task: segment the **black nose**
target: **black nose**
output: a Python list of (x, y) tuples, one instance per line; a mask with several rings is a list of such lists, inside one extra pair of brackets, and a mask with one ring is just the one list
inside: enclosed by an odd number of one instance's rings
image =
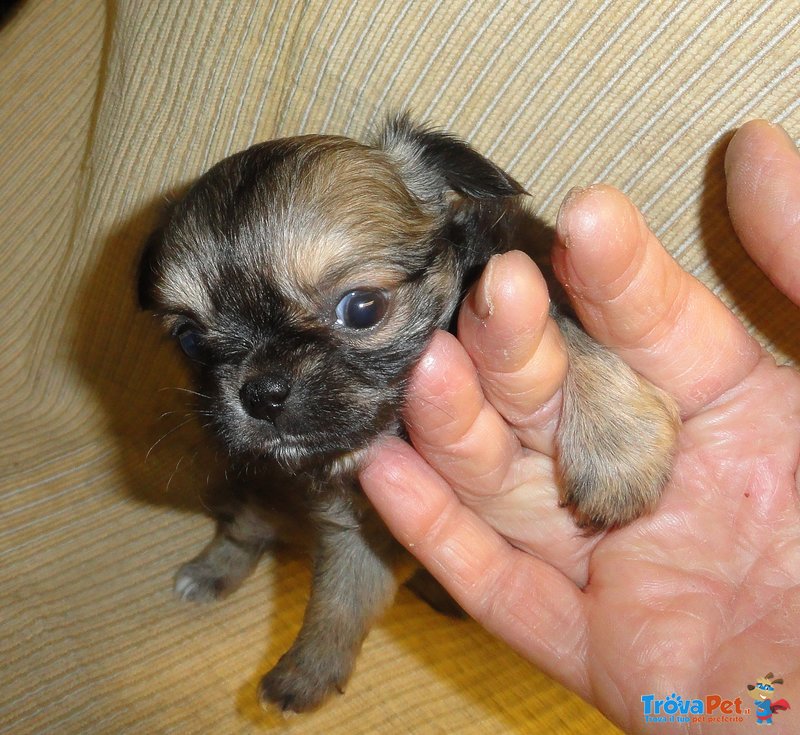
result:
[(285, 400), (289, 394), (291, 387), (291, 380), (285, 375), (266, 374), (247, 381), (240, 390), (240, 400), (246, 412), (251, 416), (260, 420), (265, 420), (275, 423), (283, 408)]

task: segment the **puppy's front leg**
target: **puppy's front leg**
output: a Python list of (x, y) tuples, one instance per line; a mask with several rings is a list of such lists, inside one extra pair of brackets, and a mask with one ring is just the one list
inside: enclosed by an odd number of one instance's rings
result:
[(232, 500), (224, 507), (216, 508), (217, 530), (213, 539), (200, 554), (180, 567), (175, 576), (174, 591), (179, 598), (186, 601), (207, 602), (223, 598), (235, 591), (253, 570), (267, 546), (288, 534), (285, 530), (290, 523), (279, 514), (263, 509), (250, 499)]
[(670, 475), (679, 424), (677, 407), (671, 397), (638, 375), (618, 357), (596, 342), (569, 318), (555, 310), (551, 312), (558, 323), (567, 346), (569, 367), (563, 388), (563, 410), (557, 438), (562, 486), (562, 503), (572, 508), (579, 524), (597, 531), (626, 524), (651, 509), (658, 499)]
[(404, 554), (365, 502), (347, 491), (317, 505), (313, 514), (319, 534), (313, 562), (312, 589), (301, 630), (290, 649), (261, 681), (260, 698), (263, 703), (274, 703), (284, 710), (300, 712), (315, 709), (334, 690), (341, 692), (350, 676), (358, 652), (371, 625), (393, 600), (398, 586), (398, 578)]

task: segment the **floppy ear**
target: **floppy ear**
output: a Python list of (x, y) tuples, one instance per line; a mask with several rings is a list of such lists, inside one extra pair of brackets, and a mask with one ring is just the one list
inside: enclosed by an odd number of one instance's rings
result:
[(385, 151), (394, 159), (409, 190), (422, 202), (441, 207), (448, 190), (472, 199), (490, 199), (512, 197), (527, 193), (519, 183), (503, 170), (455, 136), (413, 123), (406, 112), (389, 119), (378, 140), (378, 147)]

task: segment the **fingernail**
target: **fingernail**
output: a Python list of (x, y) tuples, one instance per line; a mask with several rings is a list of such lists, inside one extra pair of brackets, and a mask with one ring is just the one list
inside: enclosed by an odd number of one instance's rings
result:
[(473, 301), (472, 305), (475, 313), (481, 320), (486, 320), (494, 313), (494, 306), (492, 292), (496, 259), (500, 256), (494, 255), (489, 260), (473, 292)]
[(586, 190), (586, 187), (575, 186), (570, 189), (565, 196), (559, 209), (556, 220), (556, 244), (568, 249), (571, 247), (569, 228), (565, 220), (567, 208), (576, 197)]

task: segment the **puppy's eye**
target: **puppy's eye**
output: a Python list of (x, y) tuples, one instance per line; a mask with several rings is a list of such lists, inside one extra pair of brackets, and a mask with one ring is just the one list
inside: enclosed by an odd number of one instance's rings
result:
[(175, 335), (182, 350), (191, 359), (197, 360), (202, 356), (203, 348), (202, 337), (197, 329), (189, 325), (185, 325), (178, 330)]
[(336, 306), (337, 323), (352, 329), (366, 329), (374, 326), (380, 322), (387, 310), (388, 300), (387, 296), (383, 291), (373, 290), (354, 290), (344, 295)]

